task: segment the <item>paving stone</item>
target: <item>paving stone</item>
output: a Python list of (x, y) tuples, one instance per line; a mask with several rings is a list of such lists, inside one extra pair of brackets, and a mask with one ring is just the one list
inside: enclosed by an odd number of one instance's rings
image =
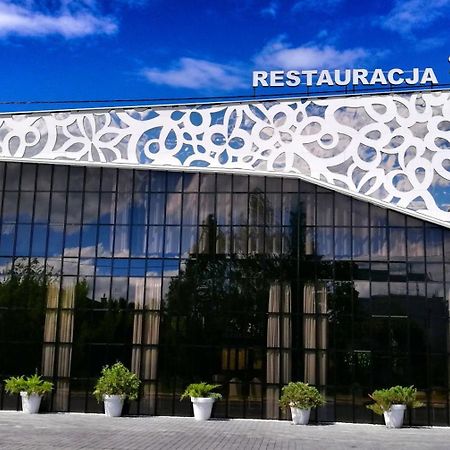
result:
[(0, 449), (11, 450), (116, 450), (133, 449), (219, 450), (306, 449), (322, 450), (337, 449), (384, 449), (388, 446), (392, 449), (450, 449), (450, 428), (438, 427), (421, 427), (392, 430), (379, 425), (346, 424), (296, 426), (286, 421), (238, 419), (197, 422), (192, 418), (176, 417), (134, 417), (108, 418), (102, 415), (69, 413), (26, 415), (20, 412), (0, 411)]

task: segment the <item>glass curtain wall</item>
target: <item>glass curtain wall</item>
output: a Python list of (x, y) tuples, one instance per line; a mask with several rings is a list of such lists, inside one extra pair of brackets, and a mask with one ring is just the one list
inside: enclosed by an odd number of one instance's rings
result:
[[(277, 406), (281, 387), (290, 380), (303, 380), (317, 386), (326, 397), (327, 404), (313, 413), (312, 421), (381, 422), (365, 407), (371, 390), (397, 384), (416, 385), (427, 407), (415, 410), (408, 419), (413, 424), (449, 425), (449, 362), (450, 230), (439, 227), (347, 197), (299, 180), (235, 175), (160, 172), (9, 163), (0, 163), (1, 214), (0, 247), (0, 377), (38, 372), (55, 382), (56, 389), (43, 405), (47, 410), (99, 412), (102, 408), (91, 395), (94, 383), (103, 365), (122, 361), (140, 376), (144, 384), (139, 400), (126, 405), (130, 414), (191, 415), (191, 403), (178, 400), (187, 383), (204, 380), (221, 384), (224, 398), (214, 408), (215, 417), (286, 418)], [(17, 409), (19, 399), (0, 392), (0, 408)]]

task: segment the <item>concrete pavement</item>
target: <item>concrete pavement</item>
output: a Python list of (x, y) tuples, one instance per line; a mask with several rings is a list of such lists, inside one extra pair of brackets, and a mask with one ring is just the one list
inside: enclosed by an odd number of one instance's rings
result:
[(20, 412), (0, 411), (0, 449), (15, 450), (23, 449), (32, 450), (77, 450), (174, 449), (238, 449), (249, 450), (272, 449), (387, 449), (446, 449), (450, 449), (450, 428), (430, 427), (408, 428), (392, 430), (379, 425), (345, 424), (295, 426), (286, 421), (240, 419), (224, 420), (211, 420), (207, 422), (196, 422), (193, 418), (173, 417), (132, 417), (108, 418), (102, 415), (69, 413), (27, 415)]

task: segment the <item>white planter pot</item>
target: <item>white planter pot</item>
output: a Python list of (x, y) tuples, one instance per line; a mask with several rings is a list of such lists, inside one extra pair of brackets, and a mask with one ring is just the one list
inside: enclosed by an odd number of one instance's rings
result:
[(309, 421), (310, 413), (311, 408), (307, 409), (302, 409), (290, 406), (291, 412), (292, 420), (295, 425), (307, 425)]
[(22, 409), (24, 413), (29, 414), (35, 414), (39, 412), (40, 405), (42, 396), (37, 394), (33, 394), (29, 395), (24, 391), (23, 390), (20, 394), (22, 401)]
[(384, 412), (384, 416), (385, 422), (387, 428), (401, 428), (403, 424), (404, 417), (404, 413), (406, 406), (402, 404), (395, 404), (391, 406), (390, 411)]
[(104, 401), (105, 415), (108, 417), (119, 417), (121, 416), (124, 400), (122, 396), (118, 395), (106, 395), (103, 397)]
[(213, 404), (215, 400), (214, 398), (191, 397), (191, 401), (193, 405), (194, 415), (195, 420), (202, 421), (209, 420), (211, 415), (212, 409)]

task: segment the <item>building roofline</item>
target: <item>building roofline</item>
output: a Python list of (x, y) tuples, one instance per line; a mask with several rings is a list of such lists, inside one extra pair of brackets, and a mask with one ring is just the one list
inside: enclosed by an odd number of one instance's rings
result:
[[(384, 90), (377, 90), (369, 88), (351, 91), (347, 89), (341, 91), (321, 91), (287, 94), (273, 94), (248, 96), (212, 97), (203, 97), (203, 99), (216, 99), (207, 101), (190, 101), (197, 99), (201, 100), (201, 97), (197, 98), (193, 97), (166, 99), (169, 100), (181, 100), (177, 103), (156, 103), (167, 100), (163, 98), (155, 99), (155, 103), (151, 103), (139, 104), (140, 99), (126, 101), (130, 104), (114, 104), (110, 106), (106, 106), (79, 108), (70, 108), (12, 111), (0, 112), (0, 117), (9, 117), (19, 115), (52, 114), (59, 113), (94, 112), (108, 112), (118, 109), (122, 110), (133, 109), (174, 109), (199, 106), (214, 106), (238, 104), (246, 104), (266, 102), (285, 102), (334, 98), (344, 98), (400, 94), (409, 94), (441, 92), (450, 92), (450, 84), (442, 84), (428, 87), (406, 86), (400, 88)], [(31, 104), (68, 103), (69, 101), (63, 101), (59, 102), (31, 101), (33, 102), (4, 102), (3, 105), (10, 104)], [(69, 103), (108, 103), (108, 100), (89, 100), (87, 101), (71, 101)], [(112, 102), (121, 102), (121, 100), (109, 100)], [(142, 101), (152, 101), (149, 99), (143, 99)], [(132, 102), (137, 102), (138, 104), (132, 104)]]

